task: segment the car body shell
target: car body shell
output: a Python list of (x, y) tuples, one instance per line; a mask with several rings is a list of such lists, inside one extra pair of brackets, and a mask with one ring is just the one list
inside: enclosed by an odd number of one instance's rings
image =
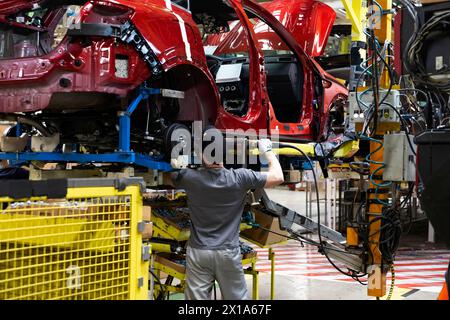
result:
[[(224, 0), (232, 8), (243, 27), (241, 33), (247, 37), (250, 62), (248, 113), (242, 117), (231, 114), (223, 108), (215, 81), (208, 68), (201, 35), (191, 12), (166, 0), (94, 0), (85, 2), (75, 23), (122, 25), (129, 20), (151, 47), (165, 74), (183, 74), (183, 78), (177, 78), (179, 83), (188, 82), (189, 77), (194, 77), (192, 84), (185, 87), (186, 98), (175, 120), (184, 121), (202, 120), (215, 124), (219, 129), (267, 130), (271, 133), (277, 133), (286, 138), (305, 141), (317, 141), (325, 138), (327, 134), (328, 113), (334, 102), (346, 98), (347, 91), (339, 82), (329, 75), (311, 58), (322, 53), (334, 19), (334, 13), (331, 8), (317, 1), (305, 0), (275, 1), (266, 8), (249, 0)], [(88, 45), (77, 38), (66, 36), (56, 48), (43, 55), (14, 57), (0, 60), (0, 113), (30, 113), (47, 109), (59, 110), (63, 106), (71, 108), (70, 101), (64, 100), (64, 94), (77, 94), (96, 93), (126, 98), (145, 81), (152, 77), (153, 72), (133, 46), (109, 37), (91, 36)], [(248, 11), (263, 19), (294, 53), (303, 66), (304, 82), (301, 118), (295, 123), (281, 123), (276, 119), (267, 91), (266, 75), (264, 69), (264, 55), (258, 43), (258, 37), (248, 16)], [(18, 12), (35, 8), (46, 1), (2, 0), (0, 4), (0, 25), (16, 27), (18, 22), (8, 17)], [(40, 26), (17, 26), (51, 33), (64, 13), (63, 6), (77, 1), (56, 0)], [(128, 57), (128, 71), (126, 77), (117, 77), (114, 60), (121, 56)], [(77, 99), (77, 108), (88, 109), (103, 102), (89, 97)], [(220, 44), (225, 51), (226, 39)]]

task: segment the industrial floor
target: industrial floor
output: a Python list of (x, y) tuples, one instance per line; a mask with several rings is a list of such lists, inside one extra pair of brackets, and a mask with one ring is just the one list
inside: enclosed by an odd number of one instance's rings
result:
[[(296, 241), (288, 241), (287, 243), (274, 246), (275, 256), (275, 299), (324, 300), (363, 300), (372, 299), (367, 296), (367, 287), (340, 273), (333, 268), (324, 257), (313, 248), (307, 247), (302, 248)], [(408, 249), (400, 249), (397, 255), (395, 266), (395, 284), (392, 299), (425, 300), (435, 300), (442, 286), (445, 272), (450, 258), (450, 251), (446, 250), (432, 249), (416, 251)], [(259, 289), (260, 299), (270, 299), (270, 263), (266, 249), (257, 248), (259, 261), (256, 268), (260, 271), (260, 282)], [(249, 275), (247, 279), (249, 290), (251, 290), (251, 278)], [(388, 273), (388, 290), (391, 278)]]
[[(319, 254), (315, 248), (310, 246), (301, 247), (300, 243), (290, 239), (288, 242), (280, 244), (274, 246), (275, 258), (275, 299), (292, 300), (373, 300), (374, 298), (367, 296), (367, 287), (340, 273), (331, 266), (323, 255)], [(443, 284), (444, 274), (447, 269), (450, 258), (450, 250), (438, 244), (431, 244), (426, 242), (426, 234), (420, 231), (412, 230), (414, 234), (406, 235), (402, 238), (400, 248), (396, 256), (395, 269), (395, 283), (392, 300), (435, 300)], [(260, 273), (259, 278), (259, 299), (270, 299), (271, 284), (270, 263), (268, 259), (268, 249), (263, 249), (251, 244), (258, 253), (257, 269)], [(268, 190), (271, 199), (300, 212), (305, 212), (305, 193), (301, 191), (291, 191), (284, 189)], [(246, 278), (250, 294), (252, 289), (252, 277), (248, 274)], [(390, 288), (391, 275), (388, 273), (387, 290)], [(175, 295), (170, 299), (183, 299), (183, 295)], [(219, 300), (221, 290), (217, 290)], [(312, 219), (316, 216), (313, 209)]]

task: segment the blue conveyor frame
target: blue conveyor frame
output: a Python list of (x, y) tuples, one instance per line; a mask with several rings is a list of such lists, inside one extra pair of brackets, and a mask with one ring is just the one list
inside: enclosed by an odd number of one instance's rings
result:
[(133, 164), (155, 170), (168, 172), (173, 170), (170, 164), (162, 160), (151, 157), (147, 155), (134, 152), (131, 148), (131, 116), (137, 108), (141, 101), (148, 99), (152, 95), (162, 94), (160, 89), (141, 87), (138, 92), (138, 96), (133, 100), (126, 110), (119, 113), (119, 134), (118, 151), (110, 153), (100, 154), (89, 154), (74, 152), (69, 153), (55, 152), (20, 152), (14, 153), (0, 152), (0, 160), (6, 160), (17, 163), (33, 161), (66, 162), (75, 163), (114, 163)]

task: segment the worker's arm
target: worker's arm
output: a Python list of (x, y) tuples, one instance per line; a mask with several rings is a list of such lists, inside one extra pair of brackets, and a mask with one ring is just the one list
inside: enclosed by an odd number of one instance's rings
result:
[(268, 163), (268, 171), (265, 173), (267, 177), (265, 185), (265, 188), (269, 188), (277, 186), (284, 182), (284, 177), (282, 169), (277, 157), (272, 150), (272, 144), (270, 140), (266, 139), (261, 139), (258, 143), (259, 150), (262, 157), (265, 157)]
[(181, 189), (183, 188), (182, 183), (183, 173), (182, 175), (181, 171), (174, 171), (176, 172), (164, 173), (163, 174), (163, 185), (168, 186), (170, 186), (174, 188)]

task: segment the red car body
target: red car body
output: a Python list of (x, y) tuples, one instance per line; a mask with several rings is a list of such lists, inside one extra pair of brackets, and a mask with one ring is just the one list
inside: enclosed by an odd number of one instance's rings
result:
[[(306, 54), (311, 57), (316, 57), (322, 55), (336, 17), (335, 11), (325, 4), (314, 0), (276, 0), (259, 4), (272, 14), (292, 35), (298, 44), (300, 44)], [(233, 23), (231, 31), (226, 33), (208, 36), (207, 44), (219, 46), (215, 54), (234, 52), (240, 50), (242, 46), (246, 46), (245, 41), (245, 37), (240, 29), (241, 23)], [(261, 49), (265, 42), (269, 42), (271, 48), (282, 49), (289, 49), (285, 44), (281, 42), (275, 31), (259, 21), (253, 28), (256, 38), (260, 44)]]
[[(262, 99), (254, 104), (246, 117), (242, 118), (236, 118), (225, 112), (220, 114), (218, 120), (218, 126), (222, 128), (251, 128), (265, 129), (268, 125), (269, 132), (277, 131), (284, 139), (293, 140), (316, 141), (326, 139), (328, 132), (329, 112), (334, 104), (341, 103), (346, 99), (347, 90), (330, 75), (325, 72), (312, 58), (322, 55), (334, 22), (336, 14), (330, 7), (320, 2), (312, 0), (280, 0), (262, 3), (260, 9), (250, 1), (243, 3), (261, 18), (251, 27), (245, 27), (246, 19), (233, 24), (230, 32), (218, 35), (213, 35), (207, 38), (206, 44), (210, 46), (218, 46), (213, 55), (222, 55), (250, 50), (250, 60), (257, 61), (266, 55), (261, 53), (265, 46), (277, 51), (289, 50), (302, 64), (304, 77), (303, 88), (296, 88), (303, 95), (302, 104), (291, 107), (300, 111), (298, 118), (293, 121), (282, 121), (278, 119), (271, 100), (267, 95), (267, 90), (262, 90)], [(267, 87), (265, 76), (259, 77), (256, 73), (255, 92), (261, 87)], [(323, 83), (319, 83), (321, 93), (316, 92), (314, 80), (321, 79)], [(255, 52), (249, 49), (251, 41), (256, 49)], [(269, 113), (268, 122), (265, 115)], [(256, 62), (253, 69), (257, 70)]]
[[(61, 109), (65, 103), (67, 108), (72, 108), (61, 94), (74, 93), (103, 93), (125, 97), (151, 76), (152, 72), (133, 46), (115, 41), (110, 37), (91, 37), (90, 45), (84, 45), (75, 39), (66, 37), (57, 47), (46, 55), (0, 60), (0, 113), (39, 111), (47, 108)], [(95, 23), (119, 25), (131, 21), (143, 36), (151, 43), (165, 73), (178, 73), (177, 68), (189, 67), (199, 78), (195, 88), (185, 88), (187, 98), (181, 102), (187, 106), (181, 110), (178, 120), (207, 120), (214, 121), (218, 103), (218, 96), (207, 68), (199, 31), (191, 16), (187, 11), (175, 6), (171, 7), (171, 2), (162, 0), (147, 1), (131, 0), (117, 1), (89, 1), (81, 8), (79, 23)], [(7, 1), (0, 5), (0, 22), (7, 23), (7, 13), (14, 12), (14, 8), (32, 8), (33, 4), (43, 1)], [(119, 79), (115, 74), (115, 61), (117, 56), (126, 56), (129, 61), (128, 77)], [(55, 26), (55, 22), (61, 18), (65, 10), (54, 10), (44, 17), (44, 29), (51, 31)], [(102, 102), (92, 99), (93, 95), (87, 95), (88, 99), (81, 99), (74, 108), (86, 108), (93, 107)], [(190, 58), (186, 53), (184, 40), (180, 28), (178, 17), (184, 21), (187, 41), (190, 45)], [(205, 102), (201, 105), (194, 101), (199, 98), (198, 94), (204, 95)], [(61, 79), (67, 79), (66, 84), (61, 83)], [(76, 1), (62, 1), (62, 3), (72, 3)], [(187, 74), (188, 69), (179, 73)], [(189, 95), (191, 89), (196, 94)], [(60, 104), (58, 99), (65, 100)], [(207, 115), (206, 119), (199, 116)]]
[[(333, 10), (319, 1), (305, 0), (276, 1), (263, 6), (248, 0), (230, 0), (201, 2), (190, 1), (194, 8), (213, 7), (214, 15), (221, 16), (221, 7), (217, 9), (214, 5), (224, 5), (241, 27), (239, 37), (246, 37), (248, 53), (248, 91), (247, 112), (241, 116), (231, 113), (224, 108), (219, 89), (209, 68), (200, 31), (194, 13), (168, 0), (102, 0), (80, 1), (59, 0), (51, 1), (0, 0), (0, 114), (14, 114), (21, 113), (32, 117), (56, 119), (55, 114), (93, 111), (115, 113), (123, 109), (135, 94), (136, 89), (144, 83), (150, 87), (178, 90), (186, 93), (164, 120), (170, 123), (190, 123), (198, 119), (223, 129), (265, 129), (271, 132), (278, 130), (280, 135), (288, 140), (317, 141), (327, 138), (330, 109), (346, 100), (347, 90), (328, 74), (311, 58), (322, 53), (335, 17)], [(265, 57), (259, 43), (262, 33), (256, 32), (248, 14), (256, 16), (270, 26), (269, 39), (281, 39), (298, 61), (303, 80), (298, 90), (301, 96), (296, 118), (291, 121), (281, 121), (277, 118), (268, 90), (265, 68)], [(83, 4), (75, 25), (82, 27), (70, 31), (56, 47), (51, 48), (48, 44), (58, 23), (66, 12), (68, 4)], [(236, 30), (224, 34), (218, 48), (223, 52), (232, 52), (232, 45), (227, 42)], [(160, 110), (171, 110), (174, 104), (161, 97), (154, 101)], [(43, 9), (39, 20), (21, 13)], [(38, 40), (34, 43), (35, 36), (48, 38)]]

